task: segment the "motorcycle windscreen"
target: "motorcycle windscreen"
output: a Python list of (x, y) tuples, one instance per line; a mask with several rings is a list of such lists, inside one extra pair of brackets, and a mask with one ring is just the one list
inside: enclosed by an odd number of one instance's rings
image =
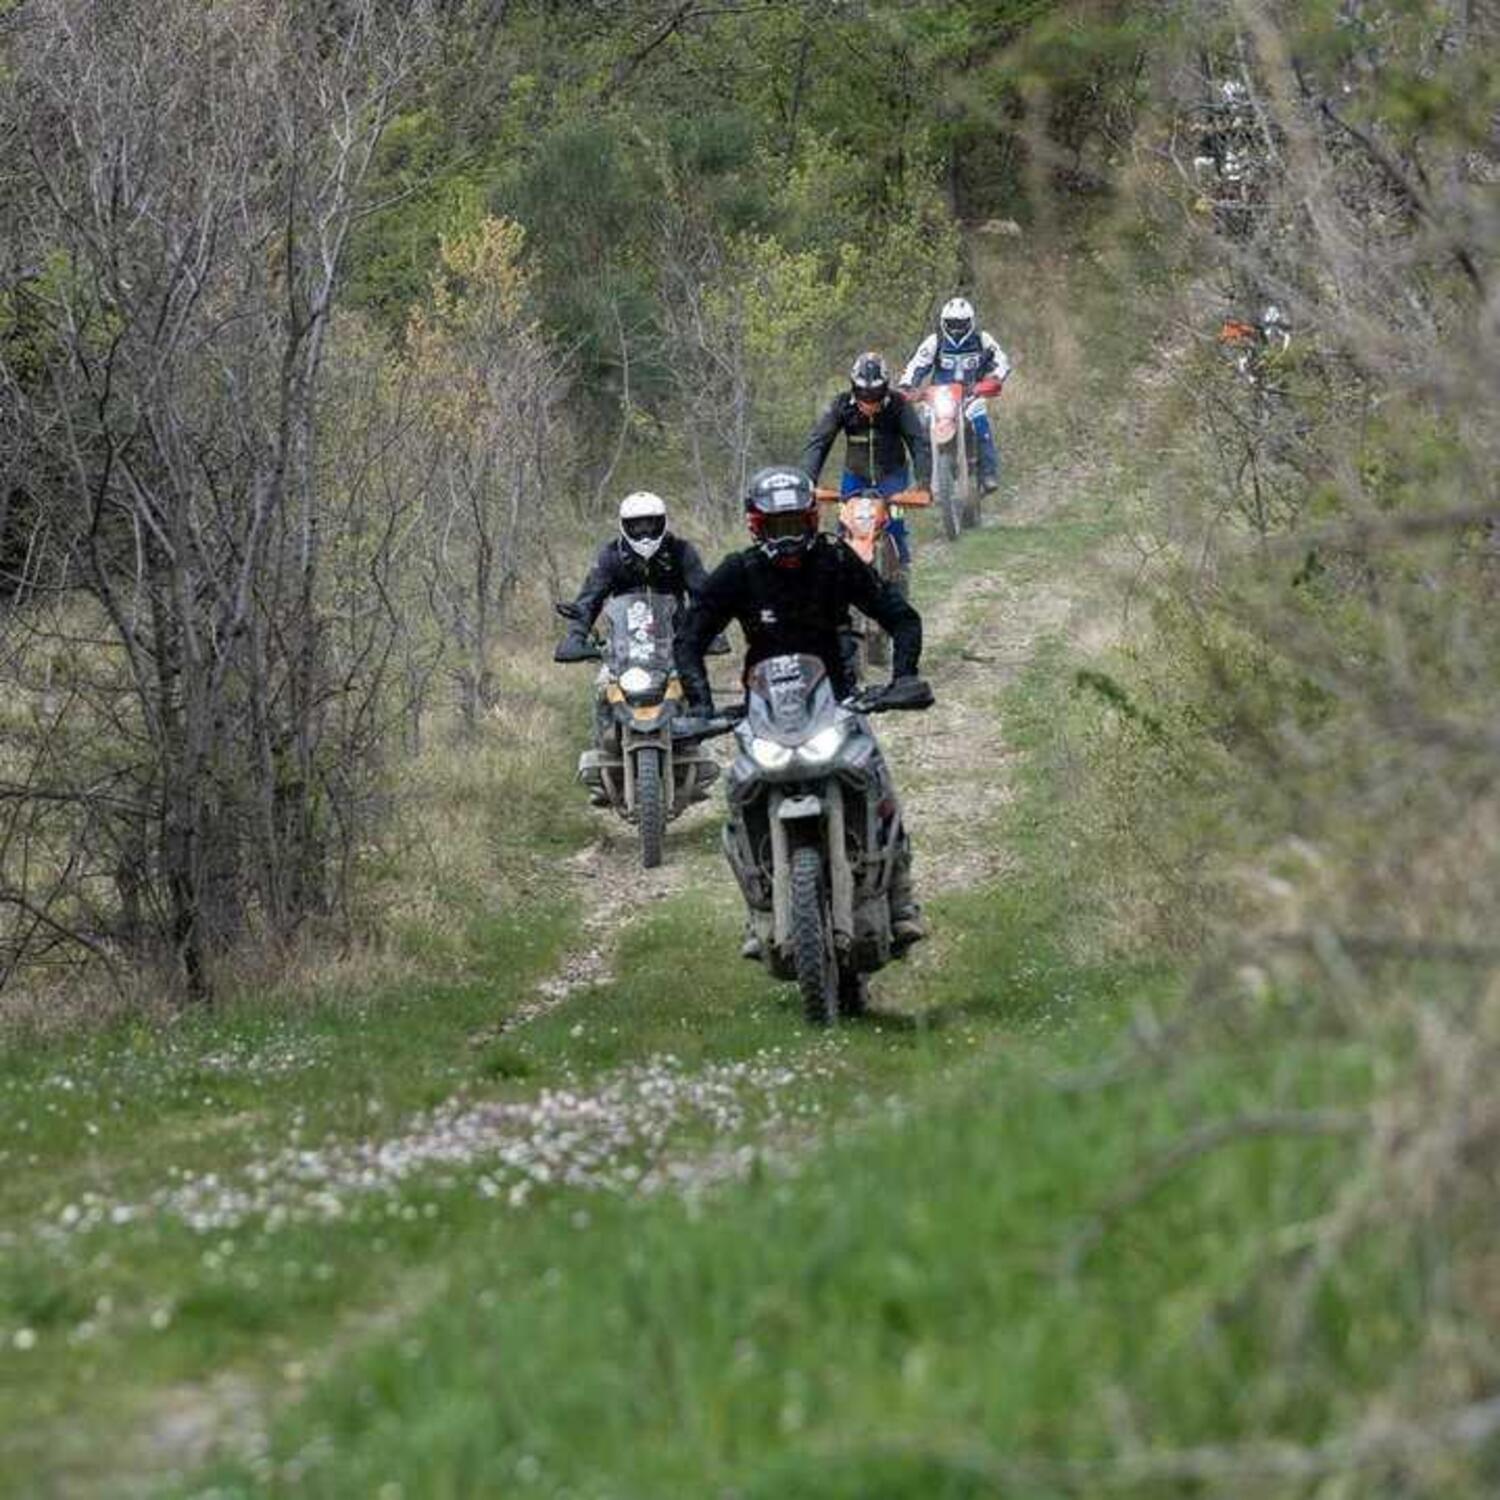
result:
[(616, 677), (631, 668), (641, 669), (655, 676), (669, 673), (672, 668), (676, 603), (672, 595), (642, 592), (616, 595), (606, 601), (602, 611), (608, 634), (605, 662)]
[(835, 718), (838, 704), (823, 662), (811, 654), (770, 657), (754, 665), (747, 677), (747, 718), (753, 734), (789, 745), (798, 745)]

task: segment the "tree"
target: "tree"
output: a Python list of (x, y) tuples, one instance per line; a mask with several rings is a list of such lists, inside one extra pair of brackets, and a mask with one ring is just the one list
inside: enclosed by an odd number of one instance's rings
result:
[(329, 711), (364, 683), (378, 657), (341, 676), (333, 668), (325, 577), (331, 518), (320, 481), (321, 399), (345, 252), (375, 149), (426, 37), (422, 9), (355, 0), (327, 9), (166, 0), (36, 0), (10, 45), (14, 83), (3, 129), (17, 147), (15, 234), (22, 256), (50, 270), (10, 294), (31, 327), (41, 370), (22, 368), (10, 346), (0, 352), (0, 379), (15, 407), (15, 440), (63, 554), (49, 619), (27, 609), (7, 623), (29, 659), (86, 635), (90, 647), (66, 657), (71, 722), (16, 737), (44, 748), (51, 733), (98, 751), (85, 759), (37, 753), (30, 779), (18, 778), (12, 740), (9, 805), (69, 808), (77, 857), (11, 863), (0, 897), (20, 912), (85, 909), (78, 892), (112, 878), (130, 940), (163, 942), (192, 993), (208, 992), (211, 960), (238, 939), (253, 913), (278, 938), (330, 905), (330, 829), (337, 816), (339, 745)]

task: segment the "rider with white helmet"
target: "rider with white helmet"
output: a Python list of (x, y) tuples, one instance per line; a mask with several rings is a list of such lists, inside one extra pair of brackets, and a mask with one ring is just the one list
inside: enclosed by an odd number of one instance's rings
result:
[(588, 635), (605, 600), (613, 595), (646, 590), (674, 595), (682, 609), (698, 595), (707, 573), (694, 545), (668, 531), (667, 505), (660, 496), (648, 491), (635, 491), (621, 501), (618, 514), (619, 536), (600, 549), (577, 597), (568, 612), (571, 623), (566, 637), (553, 654), (557, 661), (571, 661), (588, 656)]
[[(962, 383), (967, 389), (988, 376), (1003, 380), (1010, 374), (1011, 362), (1005, 351), (989, 333), (980, 329), (972, 302), (960, 295), (945, 301), (939, 315), (937, 331), (923, 339), (903, 373), (898, 385), (904, 392), (914, 389), (930, 379), (936, 384)], [(985, 493), (998, 487), (999, 459), (985, 399), (973, 398), (966, 405), (965, 410), (979, 443), (980, 481)]]

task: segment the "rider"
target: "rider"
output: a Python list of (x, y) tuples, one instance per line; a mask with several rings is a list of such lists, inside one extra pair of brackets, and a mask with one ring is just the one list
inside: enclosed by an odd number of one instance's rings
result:
[[(934, 382), (944, 384), (961, 382), (967, 391), (981, 379), (993, 376), (1003, 381), (1012, 370), (1007, 354), (990, 334), (979, 329), (973, 305), (963, 297), (953, 297), (941, 307), (937, 332), (927, 336), (916, 350), (899, 381), (900, 391), (908, 392), (923, 384), (930, 376)], [(980, 485), (985, 494), (998, 488), (999, 460), (985, 399), (973, 398), (964, 409), (979, 442)]]
[[(922, 619), (894, 586), (881, 580), (846, 544), (818, 529), (817, 503), (810, 479), (799, 469), (759, 469), (750, 480), (744, 503), (753, 546), (727, 555), (700, 589), (679, 638), (679, 670), (687, 700), (697, 714), (712, 714), (713, 704), (705, 667), (705, 652), (712, 639), (737, 619), (747, 642), (745, 669), (772, 655), (809, 654), (821, 659), (837, 695), (843, 699), (856, 688), (841, 651), (840, 632), (847, 627), (850, 605), (879, 623), (893, 638), (893, 683), (916, 678), (922, 643)], [(912, 890), (909, 844), (903, 832), (892, 874), (890, 896), (893, 939), (901, 948), (926, 937), (926, 927)], [(751, 939), (746, 956), (757, 956)], [(882, 763), (878, 773), (890, 780)]]
[[(888, 496), (907, 489), (909, 483), (908, 456), (917, 487), (926, 488), (930, 484), (931, 452), (924, 426), (916, 410), (890, 388), (890, 371), (882, 355), (868, 350), (856, 357), (850, 372), (850, 389), (834, 397), (815, 427), (802, 454), (801, 467), (814, 485), (840, 430), (845, 434), (844, 470), (840, 488), (844, 496), (871, 487)], [(907, 527), (898, 507), (892, 507), (887, 531), (895, 542), (902, 567), (910, 566), (911, 556)]]
[(587, 637), (606, 599), (615, 595), (646, 590), (674, 595), (680, 609), (701, 590), (707, 574), (697, 550), (689, 542), (668, 531), (666, 504), (660, 496), (644, 490), (628, 494), (620, 503), (618, 515), (619, 537), (601, 547), (572, 607), (568, 632), (553, 654), (556, 661), (577, 661), (591, 656)]

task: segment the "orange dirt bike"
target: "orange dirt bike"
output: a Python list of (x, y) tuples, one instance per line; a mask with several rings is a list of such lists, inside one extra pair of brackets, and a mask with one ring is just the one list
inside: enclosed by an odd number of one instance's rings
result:
[(930, 385), (907, 393), (907, 399), (927, 406), (929, 436), (932, 448), (932, 498), (941, 515), (944, 533), (948, 540), (956, 540), (961, 531), (980, 524), (980, 490), (978, 470), (978, 444), (965, 410), (970, 400), (999, 395), (1004, 387), (1001, 379), (989, 375), (968, 387), (962, 382)]
[[(909, 489), (886, 496), (873, 489), (858, 490), (846, 495), (836, 490), (817, 488), (815, 494), (820, 503), (839, 504), (838, 523), (840, 537), (885, 581), (891, 583), (905, 596), (909, 587), (908, 570), (901, 562), (896, 542), (889, 530), (892, 506), (922, 507), (932, 504), (932, 495), (924, 489)], [(860, 668), (886, 665), (890, 658), (890, 639), (875, 622), (865, 620), (860, 635)]]

